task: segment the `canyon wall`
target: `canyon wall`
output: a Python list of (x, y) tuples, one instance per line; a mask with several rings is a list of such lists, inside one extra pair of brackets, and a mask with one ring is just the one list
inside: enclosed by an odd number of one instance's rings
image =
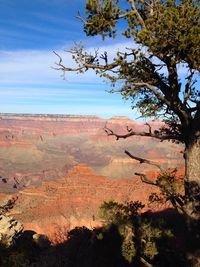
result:
[[(161, 163), (165, 167), (178, 167), (183, 164), (181, 152), (181, 146), (166, 142), (162, 142), (144, 137), (132, 137), (125, 140), (120, 140), (116, 141), (115, 137), (107, 136), (103, 128), (105, 124), (113, 130), (119, 133), (126, 133), (126, 127), (132, 128), (136, 131), (148, 130), (146, 126), (135, 122), (126, 117), (115, 117), (106, 120), (95, 116), (78, 116), (56, 115), (32, 115), (0, 114), (0, 176), (7, 179), (7, 183), (2, 183), (0, 189), (2, 192), (13, 192), (12, 184), (15, 185), (14, 191), (22, 187), (40, 183), (45, 180), (55, 179), (64, 175), (73, 167), (78, 164), (84, 163), (91, 167), (99, 174), (114, 178), (128, 178), (132, 177), (134, 172), (140, 170), (141, 166), (129, 158), (124, 153), (125, 148), (135, 155), (148, 158)], [(161, 123), (159, 122), (152, 122), (152, 129), (160, 128)], [(145, 166), (146, 169), (151, 169), (150, 166)]]
[[(136, 131), (148, 130), (147, 126), (135, 122), (126, 117), (115, 117), (106, 120), (95, 116), (33, 115), (0, 114), (0, 199), (1, 203), (10, 198), (11, 194), (18, 197), (16, 205), (12, 211), (12, 215), (23, 223), (26, 229), (34, 230), (40, 233), (44, 233), (53, 239), (58, 232), (84, 225), (91, 228), (101, 223), (98, 214), (99, 207), (104, 201), (113, 200), (122, 202), (139, 200), (146, 204), (145, 210), (152, 208), (147, 205), (149, 195), (153, 192), (157, 192), (155, 187), (142, 184), (139, 177), (134, 177), (134, 172), (147, 172), (152, 174), (158, 171), (151, 166), (138, 163), (123, 153), (125, 149), (129, 150), (132, 154), (152, 160), (160, 164), (165, 168), (182, 167), (183, 163), (181, 151), (182, 146), (168, 142), (163, 142), (145, 137), (134, 137), (116, 141), (116, 138), (107, 135), (103, 129), (105, 124), (114, 131), (120, 133), (126, 133), (128, 127)], [(160, 121), (151, 122), (152, 130), (158, 129), (161, 125)], [(157, 209), (166, 208), (156, 206)]]

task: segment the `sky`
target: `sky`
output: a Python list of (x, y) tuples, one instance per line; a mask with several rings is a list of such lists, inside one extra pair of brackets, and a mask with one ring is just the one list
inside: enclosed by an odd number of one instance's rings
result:
[(64, 80), (60, 72), (53, 69), (57, 59), (53, 52), (55, 51), (62, 55), (67, 66), (74, 66), (71, 57), (63, 50), (68, 50), (73, 47), (74, 41), (81, 41), (87, 49), (99, 48), (101, 52), (105, 50), (113, 54), (120, 48), (131, 46), (128, 41), (119, 36), (114, 39), (104, 41), (99, 37), (86, 37), (83, 31), (81, 22), (74, 17), (78, 14), (78, 10), (84, 16), (84, 10), (85, 0), (0, 0), (0, 112), (5, 113), (37, 113), (87, 115), (95, 115), (107, 118), (117, 115), (128, 116), (133, 119), (139, 115), (131, 109), (130, 102), (123, 100), (119, 94), (109, 94), (110, 84), (97, 76), (91, 70), (82, 75), (73, 73), (67, 73)]

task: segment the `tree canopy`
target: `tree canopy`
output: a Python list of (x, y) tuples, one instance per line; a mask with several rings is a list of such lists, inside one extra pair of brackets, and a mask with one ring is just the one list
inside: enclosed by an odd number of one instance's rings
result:
[[(63, 64), (62, 59), (59, 55), (58, 69), (64, 71), (76, 71), (82, 73), (92, 68), (98, 74), (109, 79), (114, 87), (110, 92), (117, 92), (121, 93), (123, 97), (131, 99), (133, 107), (139, 109), (142, 116), (149, 117), (159, 117), (166, 122), (166, 126), (161, 128), (160, 131), (152, 132), (150, 127), (146, 133), (139, 133), (141, 134), (163, 140), (174, 140), (185, 144), (186, 179), (192, 181), (200, 182), (200, 166), (198, 158), (200, 158), (200, 94), (198, 81), (200, 68), (200, 8), (199, 1), (191, 0), (178, 1), (174, 0), (130, 0), (126, 1), (114, 0), (86, 0), (86, 17), (77, 16), (83, 23), (84, 30), (87, 36), (91, 36), (100, 35), (104, 38), (114, 38), (121, 28), (117, 25), (122, 19), (124, 28), (120, 33), (126, 38), (132, 40), (132, 46), (125, 49), (120, 48), (114, 59), (111, 62), (107, 51), (100, 55), (97, 50), (92, 54), (86, 51), (82, 45), (76, 45), (70, 52), (77, 65), (75, 68), (68, 67)], [(108, 134), (114, 135), (118, 138), (125, 138), (134, 135), (138, 135), (131, 129), (127, 129), (127, 134), (123, 135), (117, 135), (111, 130), (107, 129)], [(123, 83), (119, 89), (119, 81)]]

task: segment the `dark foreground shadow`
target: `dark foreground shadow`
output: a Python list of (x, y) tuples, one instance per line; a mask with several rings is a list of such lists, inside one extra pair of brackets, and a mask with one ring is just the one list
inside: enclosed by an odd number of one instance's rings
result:
[[(138, 213), (137, 210), (138, 203), (120, 204), (112, 201), (107, 207), (110, 221), (103, 226), (92, 230), (85, 227), (79, 227), (74, 229), (67, 233), (67, 240), (60, 244), (53, 246), (50, 245), (41, 247), (33, 240), (34, 231), (25, 231), (13, 247), (8, 249), (0, 245), (0, 267), (84, 267), (186, 267), (196, 267), (200, 266), (200, 223), (199, 217), (200, 207), (200, 189), (195, 187), (195, 193), (191, 194), (187, 201), (191, 207), (191, 215), (181, 214), (175, 209), (169, 209), (159, 212), (152, 212)], [(108, 207), (112, 207), (110, 211)]]

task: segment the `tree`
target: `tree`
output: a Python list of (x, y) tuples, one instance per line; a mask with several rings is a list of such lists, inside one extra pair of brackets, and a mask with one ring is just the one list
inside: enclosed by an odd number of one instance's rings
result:
[[(158, 131), (153, 132), (149, 124), (147, 132), (138, 133), (128, 128), (126, 134), (120, 135), (107, 128), (105, 129), (109, 135), (113, 135), (118, 138), (126, 138), (136, 135), (141, 135), (159, 139), (163, 141), (166, 140), (183, 143), (185, 146), (184, 156), (185, 162), (185, 178), (186, 186), (190, 182), (194, 182), (200, 185), (200, 92), (198, 88), (198, 79), (200, 67), (200, 9), (199, 0), (129, 0), (125, 1), (115, 0), (86, 0), (86, 14), (85, 18), (81, 17), (79, 13), (77, 17), (83, 22), (84, 30), (87, 36), (102, 35), (103, 38), (109, 37), (114, 38), (117, 32), (117, 23), (122, 20), (125, 28), (121, 34), (126, 38), (133, 40), (133, 46), (118, 52), (111, 63), (107, 51), (99, 55), (97, 50), (92, 54), (85, 51), (83, 46), (77, 44), (70, 52), (77, 65), (75, 68), (68, 67), (64, 65), (61, 57), (57, 54), (59, 58), (57, 69), (64, 71), (75, 71), (81, 73), (91, 69), (101, 76), (109, 79), (113, 86), (118, 85), (118, 81), (123, 81), (123, 86), (118, 90), (112, 89), (111, 92), (120, 92), (124, 98), (131, 98), (134, 107), (139, 108), (142, 116), (159, 117), (165, 122), (165, 126)], [(135, 156), (128, 154), (141, 162), (145, 160)], [(185, 73), (180, 76), (179, 69), (183, 68)]]

